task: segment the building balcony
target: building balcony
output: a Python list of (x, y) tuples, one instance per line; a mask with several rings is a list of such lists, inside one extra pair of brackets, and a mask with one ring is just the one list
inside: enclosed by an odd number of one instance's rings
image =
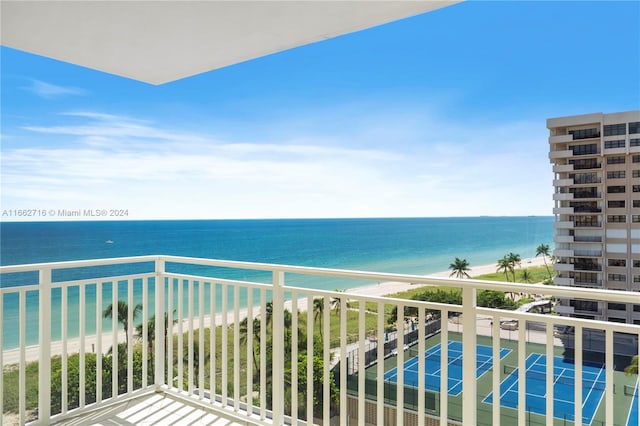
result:
[[(635, 353), (609, 350), (617, 333), (633, 336), (637, 353), (640, 327), (527, 312), (535, 304), (516, 311), (477, 307), (478, 295), (484, 290), (546, 295), (560, 299), (581, 299), (640, 304), (640, 293), (343, 270), (167, 256), (135, 257), (0, 267), (0, 311), (2, 392), (17, 394), (15, 407), (3, 406), (3, 425), (13, 414), (19, 424), (197, 424), (254, 425), (407, 424), (524, 424), (534, 416), (543, 423), (554, 424), (554, 418), (588, 418), (599, 424), (614, 424), (614, 388), (621, 389), (626, 376), (613, 367), (625, 355), (629, 361)], [(533, 411), (524, 404), (489, 397), (512, 380), (527, 381), (528, 357), (533, 348), (539, 357), (569, 357), (558, 329), (580, 331), (588, 329), (602, 330), (607, 339), (602, 342), (602, 389), (596, 402), (571, 405), (567, 412), (554, 411), (554, 395), (564, 400), (566, 389), (557, 387), (552, 363), (545, 363), (542, 404)], [(376, 296), (377, 283), (390, 281), (418, 286), (459, 288), (459, 305)], [(584, 363), (581, 338), (574, 341), (575, 381), (567, 388), (582, 399)], [(320, 283), (347, 288), (369, 285), (367, 292), (335, 291), (292, 285), (301, 277), (315, 277)], [(523, 401), (530, 390), (521, 385), (511, 399)], [(570, 313), (559, 305), (556, 312)]]
[(576, 250), (578, 249), (574, 250), (574, 256), (577, 257), (602, 257), (602, 250)]
[(574, 156), (574, 154), (572, 150), (560, 150), (558, 151), (551, 151), (549, 154), (549, 159), (552, 160), (556, 160), (561, 159), (570, 158)]
[(564, 179), (557, 179), (553, 180), (553, 186), (555, 187), (570, 186), (574, 184), (574, 179), (566, 178)]
[(574, 284), (574, 279), (572, 278), (559, 277), (555, 277), (554, 280), (554, 284), (560, 286), (573, 286)]
[(556, 164), (557, 165), (553, 165), (552, 170), (555, 173), (561, 173), (570, 172), (574, 171), (574, 168), (572, 164), (566, 164), (562, 165)]
[(554, 270), (560, 272), (567, 272), (574, 271), (574, 264), (569, 263), (565, 263), (557, 262), (554, 265)]
[(579, 243), (594, 243), (592, 242), (601, 243), (602, 241), (602, 236), (587, 236), (575, 235), (574, 238), (574, 242)]
[(574, 222), (572, 221), (558, 221), (554, 222), (554, 228), (557, 229), (573, 229), (574, 227)]
[(553, 252), (553, 256), (557, 257), (555, 258), (564, 257), (573, 257), (574, 255), (574, 250), (570, 249), (555, 249)]
[(553, 209), (553, 214), (556, 215), (569, 215), (574, 214), (574, 208), (572, 207), (557, 207)]
[(570, 235), (557, 235), (557, 233), (554, 237), (554, 241), (556, 244), (565, 243), (573, 243), (574, 241), (574, 236)]
[(557, 192), (553, 194), (553, 200), (560, 201), (567, 201), (574, 200), (574, 194), (572, 193), (563, 193)]
[(566, 143), (571, 142), (575, 139), (573, 139), (573, 135), (569, 134), (565, 135), (551, 136), (549, 138), (549, 142), (550, 144), (559, 143)]

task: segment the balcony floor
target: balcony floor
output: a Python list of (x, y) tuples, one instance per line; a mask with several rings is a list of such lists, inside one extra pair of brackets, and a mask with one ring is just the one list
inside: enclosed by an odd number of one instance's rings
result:
[(188, 425), (231, 426), (252, 424), (225, 417), (220, 414), (210, 412), (196, 406), (187, 404), (183, 400), (176, 399), (165, 393), (153, 393), (114, 405), (83, 414), (76, 417), (55, 423), (53, 425), (128, 425), (153, 426), (176, 425)]

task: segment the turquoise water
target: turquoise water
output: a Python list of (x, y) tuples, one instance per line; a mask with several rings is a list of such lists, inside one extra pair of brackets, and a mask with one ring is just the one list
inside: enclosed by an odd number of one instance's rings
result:
[[(553, 217), (476, 217), (469, 218), (315, 219), (275, 220), (150, 221), (15, 223), (0, 223), (0, 264), (5, 265), (160, 254), (334, 268), (359, 269), (380, 272), (424, 274), (445, 270), (454, 257), (466, 258), (472, 266), (494, 263), (508, 252), (519, 253), (523, 258), (535, 256), (535, 248), (541, 243), (553, 245)], [(328, 289), (345, 288), (369, 284), (365, 282), (348, 282), (295, 275), (286, 278), (289, 285)], [(9, 317), (17, 318), (17, 302), (6, 296), (4, 305), (5, 327), (3, 331), (3, 348), (9, 348), (17, 346), (17, 331), (15, 326), (9, 326)], [(31, 293), (27, 300), (28, 322), (36, 321), (28, 327), (28, 343), (37, 342), (37, 294)], [(95, 287), (88, 287), (87, 302), (87, 332), (95, 331)], [(243, 271), (227, 271), (223, 274), (230, 278), (267, 280), (269, 276)], [(4, 277), (0, 283), (2, 287), (34, 281), (35, 277)], [(57, 281), (83, 277), (78, 270), (53, 275)], [(59, 318), (59, 292), (54, 292), (53, 319)], [(117, 267), (106, 270), (111, 274), (136, 272), (132, 269)], [(196, 266), (178, 271), (190, 273), (209, 273)], [(77, 333), (77, 325), (71, 320), (70, 337)], [(69, 301), (77, 301), (78, 294), (70, 291)], [(111, 294), (108, 285), (104, 290), (106, 300)], [(136, 298), (140, 297), (140, 286), (135, 287)], [(54, 325), (54, 339), (60, 328)], [(106, 331), (111, 324), (104, 323)]]

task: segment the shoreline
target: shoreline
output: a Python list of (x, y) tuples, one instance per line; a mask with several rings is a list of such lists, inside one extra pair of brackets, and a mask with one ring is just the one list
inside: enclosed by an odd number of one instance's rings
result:
[[(382, 297), (423, 286), (409, 283), (389, 281), (375, 284), (346, 289), (345, 292), (363, 295)], [(6, 350), (2, 352), (3, 368), (20, 362), (20, 348)], [(473, 277), (496, 272), (496, 264), (489, 264), (470, 267), (469, 275)], [(39, 361), (40, 345), (33, 345), (25, 347), (25, 362)], [(68, 338), (66, 343), (67, 355), (80, 352), (81, 341), (79, 337)], [(85, 336), (84, 341), (85, 353), (94, 353), (94, 350), (88, 350), (95, 347), (98, 339), (96, 334)], [(112, 345), (113, 333), (110, 331), (102, 334), (102, 351), (105, 355)], [(528, 258), (521, 261), (522, 269), (529, 267), (544, 266), (543, 258)], [(61, 340), (51, 341), (51, 356), (58, 356), (63, 354), (63, 344)], [(297, 300), (298, 311), (307, 311), (307, 298)], [(446, 271), (423, 275), (427, 277), (449, 277), (451, 271)], [(248, 314), (247, 308), (241, 308), (238, 312), (238, 320), (243, 320)], [(227, 312), (227, 324), (234, 324), (235, 311)], [(211, 318), (205, 315), (202, 327), (207, 329), (211, 324)], [(118, 331), (117, 336), (118, 342), (123, 342), (125, 338), (125, 331)], [(200, 328), (199, 316), (193, 319), (193, 330)], [(223, 314), (219, 313), (215, 317), (215, 324), (221, 324), (223, 320)], [(183, 333), (188, 331), (189, 319), (183, 321), (182, 328)], [(285, 302), (285, 308), (291, 310), (294, 303), (290, 300)], [(177, 333), (178, 323), (174, 327), (174, 334)]]

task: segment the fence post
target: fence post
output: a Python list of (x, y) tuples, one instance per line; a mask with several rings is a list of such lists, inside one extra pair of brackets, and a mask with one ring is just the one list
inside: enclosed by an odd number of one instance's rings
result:
[[(165, 363), (165, 337), (166, 329), (164, 308), (165, 270), (165, 260), (161, 257), (157, 257), (155, 261), (155, 344), (154, 381), (157, 389), (165, 383), (164, 365)], [(170, 327), (172, 318), (169, 318), (169, 325)]]
[(40, 348), (39, 359), (38, 409), (38, 419), (40, 424), (48, 424), (51, 416), (51, 293), (52, 273), (51, 268), (46, 267), (39, 270), (39, 346)]
[[(272, 332), (273, 336), (272, 379), (272, 421), (274, 425), (284, 425), (284, 386), (276, 382), (284, 377), (284, 289), (284, 272), (280, 271), (273, 271), (273, 295)], [(311, 305), (308, 309), (312, 309)]]
[(465, 286), (462, 290), (463, 314), (463, 331), (462, 335), (463, 351), (463, 410), (462, 417), (464, 425), (476, 425), (477, 403), (476, 397), (477, 393), (476, 370), (477, 347), (476, 330), (476, 289), (471, 286)]

